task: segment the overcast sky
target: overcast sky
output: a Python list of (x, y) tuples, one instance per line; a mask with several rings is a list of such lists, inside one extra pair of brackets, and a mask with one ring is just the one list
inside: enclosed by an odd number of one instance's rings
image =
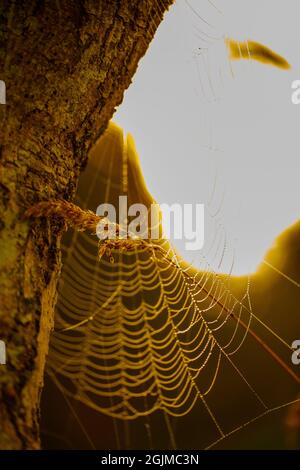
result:
[[(161, 203), (205, 203), (205, 244), (202, 252), (215, 270), (228, 271), (234, 253), (234, 274), (242, 274), (254, 271), (276, 236), (299, 218), (300, 184), (300, 166), (299, 141), (300, 107), (291, 103), (291, 82), (300, 78), (300, 0), (213, 0), (217, 8), (208, 0), (190, 0), (189, 4), (198, 12), (202, 19), (195, 14), (184, 0), (178, 0), (166, 16), (136, 74), (133, 82), (113, 119), (134, 136), (146, 182), (155, 199)], [(286, 58), (292, 65), (290, 72), (257, 63), (242, 61), (229, 64), (223, 40), (225, 35), (240, 40), (251, 39), (261, 42)], [(199, 261), (194, 252), (185, 252), (184, 241), (174, 241), (184, 258), (198, 265)], [(226, 233), (226, 254), (221, 263), (224, 233)]]

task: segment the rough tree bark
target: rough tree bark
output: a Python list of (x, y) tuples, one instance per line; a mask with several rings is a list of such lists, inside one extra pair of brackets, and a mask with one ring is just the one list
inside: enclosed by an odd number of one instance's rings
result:
[(80, 171), (84, 167), (90, 147), (105, 129), (115, 107), (122, 101), (123, 93), (129, 85), (139, 60), (144, 54), (162, 17), (173, 0), (64, 0), (50, 1), (31, 0), (19, 2), (5, 0), (0, 2), (0, 79), (5, 81), (7, 90), (6, 105), (0, 105), (0, 154), (1, 158), (0, 191), (0, 337), (7, 344), (7, 366), (0, 366), (0, 449), (39, 448), (39, 400), (43, 382), (43, 374), (49, 334), (53, 324), (53, 313), (56, 297), (56, 289), (60, 268), (59, 242), (63, 226), (44, 220), (31, 224), (21, 219), (25, 209), (38, 201), (59, 198), (69, 200), (73, 197)]

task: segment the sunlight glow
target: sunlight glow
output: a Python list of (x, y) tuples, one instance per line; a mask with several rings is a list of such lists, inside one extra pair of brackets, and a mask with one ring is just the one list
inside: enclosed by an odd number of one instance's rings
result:
[[(147, 185), (154, 198), (160, 203), (204, 203), (206, 207), (205, 241), (204, 254), (215, 270), (228, 272), (234, 255), (233, 273), (237, 275), (255, 271), (276, 236), (299, 218), (299, 201), (300, 197), (298, 140), (300, 108), (291, 102), (291, 83), (300, 78), (299, 31), (297, 22), (300, 12), (299, 1), (275, 2), (268, 0), (235, 0), (214, 2), (221, 13), (208, 2), (189, 1), (190, 5), (201, 14), (201, 18), (194, 13), (185, 1), (179, 0), (170, 10), (160, 27), (125, 96), (124, 101), (115, 114), (114, 121), (134, 135)], [(293, 67), (286, 71), (252, 61), (229, 62), (224, 37), (242, 40), (251, 39), (266, 45), (284, 57)], [(184, 242), (175, 240), (174, 244), (185, 259), (198, 265), (194, 252), (184, 252)], [(222, 248), (209, 249), (217, 233)], [(222, 255), (224, 243), (227, 249)]]

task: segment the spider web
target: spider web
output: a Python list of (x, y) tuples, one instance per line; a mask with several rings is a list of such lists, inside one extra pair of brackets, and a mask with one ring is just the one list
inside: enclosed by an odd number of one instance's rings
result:
[[(56, 311), (55, 328), (51, 339), (47, 371), (63, 394), (76, 399), (92, 409), (118, 420), (129, 421), (141, 417), (146, 419), (155, 412), (163, 412), (170, 434), (172, 433), (169, 417), (180, 417), (192, 414), (200, 407), (201, 413), (207, 415), (210, 429), (200, 446), (204, 447), (225, 437), (236, 429), (270, 412), (272, 407), (261, 392), (258, 379), (253, 386), (253, 372), (250, 380), (240, 364), (239, 354), (248, 336), (257, 337), (251, 328), (252, 321), (263, 323), (252, 312), (248, 281), (242, 295), (236, 296), (230, 291), (229, 276), (214, 273), (204, 258), (202, 270), (197, 270), (180, 259), (168, 241), (163, 238), (156, 242), (162, 249), (137, 249), (130, 251), (114, 250), (98, 260), (98, 238), (69, 230), (63, 242), (63, 265)], [(129, 205), (138, 202), (150, 206), (153, 200), (145, 185), (132, 138), (124, 139), (122, 130), (112, 124), (92, 151), (87, 169), (81, 177), (76, 200), (81, 207), (95, 211), (100, 202), (109, 202), (118, 207), (119, 194), (127, 194)], [(215, 401), (223, 369), (227, 370), (227, 378), (231, 383), (229, 394), (234, 394), (235, 388), (244, 390), (245, 414), (228, 420)], [(223, 234), (217, 243), (211, 244), (218, 253)]]

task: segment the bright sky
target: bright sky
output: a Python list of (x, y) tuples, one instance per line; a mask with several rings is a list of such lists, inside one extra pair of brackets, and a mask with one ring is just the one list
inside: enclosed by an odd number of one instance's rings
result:
[[(214, 269), (227, 273), (234, 255), (233, 274), (243, 274), (254, 271), (277, 235), (299, 218), (300, 175), (299, 134), (300, 107), (291, 103), (291, 83), (300, 78), (300, 4), (299, 0), (211, 0), (189, 0), (189, 4), (198, 12), (202, 19), (195, 14), (184, 0), (178, 0), (166, 16), (136, 74), (134, 80), (114, 117), (115, 121), (134, 136), (146, 182), (151, 193), (159, 203), (205, 203), (205, 244), (200, 256), (204, 254)], [(224, 35), (240, 40), (250, 39), (261, 42), (286, 58), (293, 66), (289, 72), (250, 61), (228, 62), (223, 39)], [(183, 250), (185, 241), (174, 240), (175, 244), (184, 258), (200, 266), (195, 252)], [(224, 233), (226, 233), (226, 252), (222, 259)]]

